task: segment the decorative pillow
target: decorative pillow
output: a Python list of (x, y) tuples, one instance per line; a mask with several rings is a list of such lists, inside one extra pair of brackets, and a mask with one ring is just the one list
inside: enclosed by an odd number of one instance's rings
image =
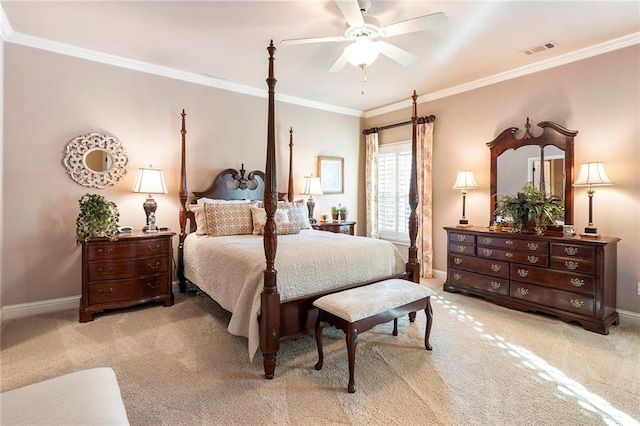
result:
[(204, 207), (205, 204), (247, 204), (254, 203), (250, 200), (230, 200), (214, 199), (203, 197), (196, 200), (197, 204), (190, 204), (186, 207), (195, 214), (196, 228), (196, 235), (206, 235), (206, 229)]
[(204, 210), (206, 234), (212, 236), (241, 235), (251, 234), (253, 230), (251, 207), (254, 205), (250, 203), (204, 203)]
[(308, 211), (306, 204), (304, 200), (297, 200), (289, 204), (289, 221), (298, 225), (302, 229), (307, 229), (311, 228)]
[[(251, 209), (253, 221), (253, 235), (263, 235), (264, 231), (264, 227), (266, 223), (266, 212), (264, 208), (256, 207), (252, 207)], [(289, 218), (286, 210), (278, 208), (275, 213), (274, 217), (276, 224), (279, 230), (281, 224), (289, 223)]]
[(282, 225), (277, 225), (277, 234), (280, 235), (285, 235), (296, 234), (300, 233), (301, 228), (300, 228), (298, 224), (289, 222), (285, 223), (280, 224)]

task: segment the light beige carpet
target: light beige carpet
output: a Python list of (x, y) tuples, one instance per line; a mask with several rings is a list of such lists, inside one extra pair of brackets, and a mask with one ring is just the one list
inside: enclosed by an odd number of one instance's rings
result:
[(206, 297), (176, 294), (176, 305), (167, 308), (153, 305), (96, 315), (95, 322), (79, 324), (77, 310), (4, 321), (1, 339), (1, 387), (4, 391), (77, 370), (107, 365), (115, 369), (131, 425), (315, 425), (319, 424), (376, 425), (637, 425), (640, 418), (640, 330), (623, 326), (613, 327), (607, 337), (549, 317), (509, 310), (475, 298), (442, 292), (439, 281), (427, 282), (438, 294), (433, 298), (434, 324), (431, 337), (432, 353), (423, 350), (424, 312), (413, 325), (404, 318), (400, 321), (399, 337), (391, 336), (392, 323), (381, 325), (359, 336), (355, 376), (358, 392), (347, 394), (347, 354), (342, 332), (325, 328), (325, 366), (320, 372), (313, 369), (318, 356), (313, 335), (282, 343), (274, 380), (264, 380), (260, 355), (251, 363), (248, 359), (245, 339), (227, 333), (228, 315)]

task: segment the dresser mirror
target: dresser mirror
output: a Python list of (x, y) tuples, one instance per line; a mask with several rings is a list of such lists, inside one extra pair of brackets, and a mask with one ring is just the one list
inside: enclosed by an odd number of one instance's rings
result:
[(125, 148), (119, 140), (113, 137), (96, 133), (91, 133), (73, 138), (65, 147), (63, 163), (70, 177), (76, 182), (84, 186), (98, 188), (103, 188), (114, 185), (124, 177), (128, 168), (128, 158)]
[(555, 123), (547, 121), (536, 124), (544, 130), (540, 136), (533, 136), (530, 129), (531, 125), (528, 117), (525, 124), (525, 134), (518, 140), (515, 136), (519, 128), (513, 127), (505, 129), (492, 141), (487, 144), (491, 152), (490, 178), (491, 208), (490, 216), (494, 221), (499, 195), (515, 195), (527, 182), (533, 182), (536, 187), (542, 189), (549, 195), (564, 199), (564, 224), (573, 224), (573, 189), (574, 147), (573, 140), (579, 131), (568, 130)]

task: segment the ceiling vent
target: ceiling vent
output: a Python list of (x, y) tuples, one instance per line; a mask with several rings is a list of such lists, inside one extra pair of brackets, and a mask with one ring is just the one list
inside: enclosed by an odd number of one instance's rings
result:
[(527, 55), (531, 55), (547, 50), (551, 49), (558, 46), (557, 42), (552, 41), (548, 41), (540, 45), (535, 46), (521, 51), (521, 52), (526, 54)]

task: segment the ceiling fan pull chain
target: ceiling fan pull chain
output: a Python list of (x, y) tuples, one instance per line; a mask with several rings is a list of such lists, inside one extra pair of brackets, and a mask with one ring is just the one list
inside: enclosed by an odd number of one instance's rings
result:
[(362, 83), (361, 94), (364, 95), (365, 91), (365, 84), (367, 80), (366, 67), (365, 65), (361, 66), (363, 78)]

